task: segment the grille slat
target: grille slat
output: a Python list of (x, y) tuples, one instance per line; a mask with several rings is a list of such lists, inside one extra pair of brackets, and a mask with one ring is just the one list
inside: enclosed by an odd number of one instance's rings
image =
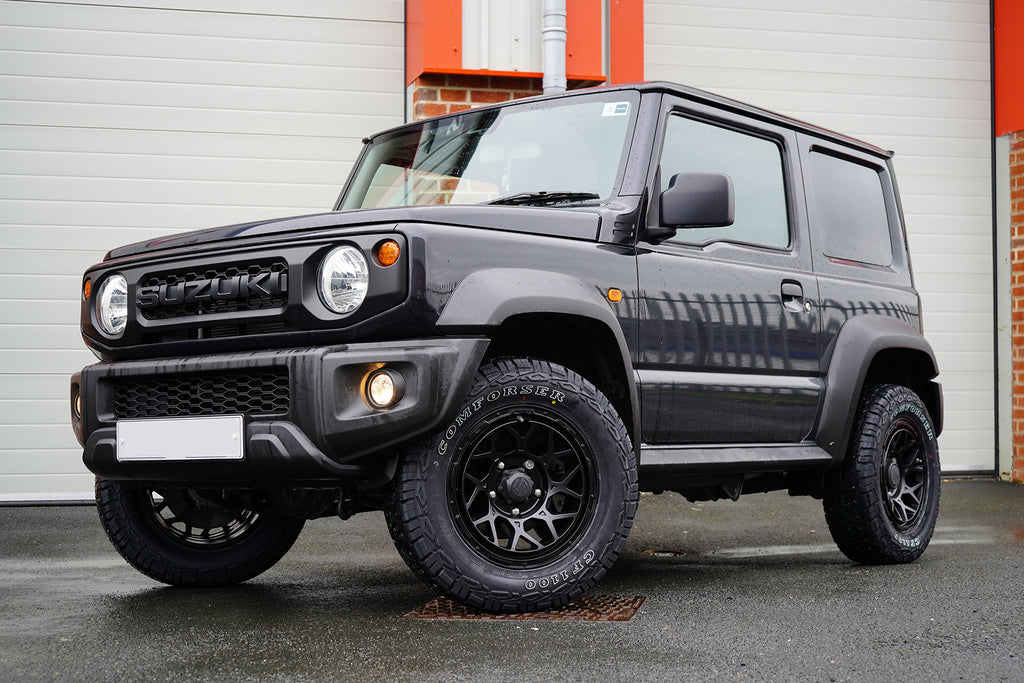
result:
[[(204, 285), (201, 300), (185, 303), (163, 303), (149, 307), (140, 307), (139, 312), (144, 319), (152, 321), (167, 320), (214, 314), (279, 309), (287, 305), (287, 263), (281, 260), (267, 260), (245, 265), (224, 265), (198, 269), (157, 273), (145, 276), (138, 281), (139, 288), (166, 288), (169, 297), (179, 297), (185, 295), (181, 286), (186, 283), (199, 283)], [(259, 287), (247, 287), (243, 283), (255, 278), (258, 283), (269, 275), (275, 284), (271, 289), (280, 289), (285, 291), (270, 293), (261, 293)], [(216, 288), (218, 296), (228, 297), (240, 288), (252, 295), (213, 299), (209, 292)]]
[(291, 404), (287, 368), (273, 368), (256, 371), (197, 375), (136, 377), (112, 380), (115, 418), (151, 418), (230, 414), (262, 415), (287, 413)]

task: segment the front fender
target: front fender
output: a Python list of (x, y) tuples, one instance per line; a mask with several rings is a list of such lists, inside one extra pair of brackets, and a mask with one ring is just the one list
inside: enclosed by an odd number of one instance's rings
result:
[(444, 307), (436, 324), (439, 329), (452, 334), (480, 334), (498, 326), (511, 317), (523, 314), (560, 314), (591, 319), (603, 325), (614, 337), (627, 382), (634, 426), (640, 424), (639, 403), (636, 385), (636, 378), (623, 330), (609, 302), (596, 287), (570, 275), (549, 271), (520, 268), (488, 268), (475, 271), (461, 281)]
[[(816, 434), (815, 441), (839, 462), (845, 455), (864, 383), (873, 362), (880, 353), (890, 350), (906, 351), (916, 361), (915, 366), (923, 370), (916, 379), (927, 384), (938, 374), (938, 367), (932, 347), (917, 329), (895, 318), (883, 316), (863, 315), (853, 317), (844, 324), (832, 345), (826, 377), (826, 393)], [(941, 391), (936, 383), (933, 396), (921, 396), (927, 402), (938, 408), (932, 417), (938, 432), (942, 429)]]

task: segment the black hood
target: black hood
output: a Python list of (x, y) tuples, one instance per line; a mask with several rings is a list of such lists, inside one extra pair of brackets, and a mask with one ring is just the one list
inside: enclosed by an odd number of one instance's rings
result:
[(284, 235), (314, 232), (334, 232), (340, 229), (364, 231), (368, 228), (390, 230), (405, 222), (429, 223), (567, 237), (572, 239), (597, 240), (601, 218), (596, 206), (558, 208), (523, 206), (448, 205), (444, 206), (425, 206), (333, 212), (261, 221), (183, 233), (123, 246), (110, 251), (103, 260), (111, 260), (178, 248), (275, 235)]

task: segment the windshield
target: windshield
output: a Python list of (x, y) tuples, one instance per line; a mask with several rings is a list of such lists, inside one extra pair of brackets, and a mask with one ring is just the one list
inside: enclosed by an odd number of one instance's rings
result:
[(351, 209), (428, 205), (489, 203), (552, 204), (609, 199), (614, 189), (639, 97), (635, 91), (614, 91), (508, 106), (429, 121), (375, 137), (355, 172), (340, 209)]

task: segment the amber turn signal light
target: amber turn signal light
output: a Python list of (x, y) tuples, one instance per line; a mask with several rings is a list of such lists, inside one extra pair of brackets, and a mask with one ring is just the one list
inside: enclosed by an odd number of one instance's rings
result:
[(91, 278), (85, 281), (83, 288), (83, 295), (85, 300), (89, 300), (91, 292), (92, 283)]
[(376, 254), (377, 259), (380, 264), (385, 267), (391, 266), (398, 261), (400, 254), (400, 248), (397, 242), (390, 240), (383, 242), (377, 247)]
[(622, 301), (623, 295), (622, 291), (616, 288), (610, 288), (607, 293), (607, 297), (611, 302), (616, 303)]

